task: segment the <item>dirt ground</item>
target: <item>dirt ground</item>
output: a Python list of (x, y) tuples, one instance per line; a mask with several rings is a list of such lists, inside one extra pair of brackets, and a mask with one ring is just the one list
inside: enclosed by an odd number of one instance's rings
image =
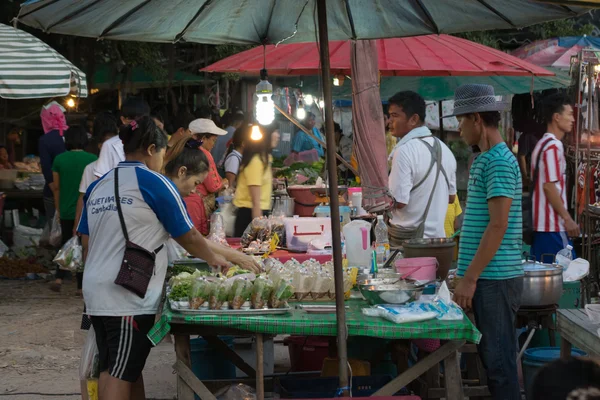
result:
[[(87, 332), (80, 330), (81, 316), (83, 309), (83, 299), (75, 297), (76, 287), (73, 282), (65, 282), (61, 293), (55, 293), (49, 290), (49, 284), (43, 280), (32, 281), (0, 280), (0, 399), (23, 400), (73, 400), (80, 399), (79, 374), (79, 366), (81, 351)], [(176, 360), (172, 342), (167, 338), (158, 346), (152, 350), (144, 370), (144, 376), (147, 399), (176, 399), (176, 378), (171, 367)], [(289, 359), (286, 348), (281, 345), (275, 345), (275, 368), (286, 371), (289, 367)]]
[[(81, 349), (87, 332), (79, 330), (83, 305), (82, 299), (75, 297), (75, 285), (68, 281), (60, 294), (50, 291), (46, 282), (40, 281), (0, 281), (0, 399), (28, 400), (51, 399), (71, 400), (80, 399), (78, 373)], [(171, 366), (174, 362), (173, 344), (164, 341), (151, 352), (144, 372), (147, 397), (154, 399), (172, 399), (176, 397), (176, 381)]]

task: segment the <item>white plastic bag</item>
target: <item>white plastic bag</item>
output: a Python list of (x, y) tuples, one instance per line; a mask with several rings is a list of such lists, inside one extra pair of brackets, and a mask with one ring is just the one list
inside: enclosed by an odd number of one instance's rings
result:
[(76, 271), (80, 271), (83, 266), (83, 252), (82, 247), (79, 241), (79, 237), (75, 236), (66, 242), (64, 246), (60, 249), (58, 253), (53, 260), (55, 262), (59, 265), (59, 268), (63, 270)]
[(89, 329), (87, 337), (82, 350), (79, 371), (80, 380), (84, 381), (91, 378), (95, 378), (99, 377), (98, 364), (99, 355), (93, 326)]
[(21, 225), (17, 225), (19, 226), (15, 226), (13, 233), (13, 247), (16, 249), (21, 249), (27, 247), (38, 247), (40, 239), (43, 229), (37, 229), (28, 227)]
[(168, 260), (168, 265), (173, 265), (174, 262), (178, 260), (182, 260), (187, 258), (189, 254), (188, 252), (173, 239), (170, 237), (166, 244)]
[(49, 243), (51, 246), (58, 247), (61, 245), (62, 241), (62, 231), (60, 222), (60, 218), (56, 212), (55, 215), (52, 221), (51, 226), (49, 238)]

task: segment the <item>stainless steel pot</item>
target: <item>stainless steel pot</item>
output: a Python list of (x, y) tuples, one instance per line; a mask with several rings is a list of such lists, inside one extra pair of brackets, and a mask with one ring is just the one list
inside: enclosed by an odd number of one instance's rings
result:
[(563, 288), (562, 267), (555, 264), (547, 264), (531, 261), (524, 261), (523, 265), (524, 271), (524, 282), (521, 303), (521, 307), (539, 307), (557, 304), (563, 292)]

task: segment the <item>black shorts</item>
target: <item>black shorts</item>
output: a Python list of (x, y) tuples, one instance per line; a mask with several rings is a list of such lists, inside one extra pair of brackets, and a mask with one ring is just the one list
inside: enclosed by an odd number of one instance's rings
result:
[(99, 355), (99, 372), (108, 371), (110, 375), (121, 380), (133, 383), (137, 381), (141, 375), (152, 345), (147, 335), (155, 322), (155, 315), (141, 315), (137, 316), (110, 317), (102, 316), (90, 316), (95, 332)]

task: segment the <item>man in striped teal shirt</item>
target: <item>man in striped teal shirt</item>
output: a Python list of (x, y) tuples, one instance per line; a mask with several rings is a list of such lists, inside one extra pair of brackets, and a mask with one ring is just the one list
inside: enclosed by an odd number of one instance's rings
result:
[(522, 183), (518, 162), (504, 141), (498, 129), (502, 104), (496, 102), (493, 87), (486, 85), (465, 85), (458, 88), (455, 94), (455, 114), (458, 118), (461, 135), (469, 146), (478, 145), (482, 153), (474, 160), (470, 170), (467, 202), (460, 242), (457, 276), (461, 277), (454, 292), (454, 300), (465, 310), (473, 309), (477, 327), (482, 334), (479, 353), (487, 372), (489, 389), (495, 400), (521, 400), (516, 361), (517, 344), (514, 326), (516, 315), (519, 308), (523, 286), (523, 270), (521, 260), (522, 220), (521, 209)]

